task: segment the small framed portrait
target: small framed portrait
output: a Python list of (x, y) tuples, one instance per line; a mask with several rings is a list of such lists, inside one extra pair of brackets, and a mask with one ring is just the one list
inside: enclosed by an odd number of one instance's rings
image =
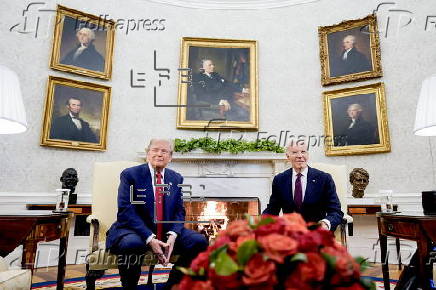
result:
[(85, 82), (50, 76), (48, 83), (43, 125), (42, 130), (41, 145), (66, 148), (89, 150), (98, 150), (102, 151), (106, 150), (106, 137), (109, 109), (111, 88), (106, 86)]
[(112, 61), (114, 37), (114, 21), (104, 19), (59, 5), (58, 4), (53, 40), (52, 53), (50, 63), (50, 67), (54, 69), (91, 77), (101, 78), (106, 80), (110, 79), (112, 70)]
[(377, 20), (375, 15), (370, 15), (362, 19), (345, 21), (339, 24), (331, 26), (319, 27), (318, 31), (320, 47), (321, 75), (321, 81), (323, 86), (328, 85), (374, 78), (382, 76), (379, 39), (377, 25)]
[(233, 128), (258, 129), (258, 91), (257, 68), (257, 42), (253, 40), (232, 40), (224, 39), (192, 38), (184, 37), (181, 44), (181, 68), (190, 70), (189, 82), (182, 79), (179, 83), (177, 121), (177, 128), (192, 129), (229, 129)]
[(390, 142), (386, 109), (385, 92), (383, 82), (374, 84), (357, 87), (324, 92), (324, 101), (325, 147), (326, 156), (368, 154), (373, 153), (390, 152), (391, 147)]

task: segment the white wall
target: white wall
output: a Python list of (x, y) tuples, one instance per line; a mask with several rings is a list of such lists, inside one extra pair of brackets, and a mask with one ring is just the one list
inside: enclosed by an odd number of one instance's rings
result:
[[(387, 37), (380, 35), (383, 78), (364, 82), (322, 88), (320, 84), (320, 68), (317, 26), (331, 25), (347, 19), (356, 19), (369, 14), (383, 1), (327, 0), (279, 9), (255, 10), (207, 10), (183, 8), (144, 1), (125, 1), (108, 0), (102, 1), (67, 0), (63, 1), (46, 1), (46, 8), (54, 9), (56, 3), (96, 15), (107, 14), (116, 19), (122, 19), (166, 18), (164, 31), (135, 31), (126, 35), (124, 31), (116, 31), (112, 80), (106, 82), (51, 70), (48, 66), (52, 42), (52, 27), (47, 27), (48, 19), (55, 17), (53, 12), (33, 12), (31, 23), (40, 15), (40, 28), (37, 39), (33, 33), (23, 34), (8, 31), (12, 25), (23, 22), (22, 11), (30, 1), (1, 1), (0, 6), (0, 63), (8, 66), (19, 74), (26, 106), (29, 130), (21, 135), (0, 135), (0, 192), (47, 192), (59, 187), (59, 176), (66, 167), (75, 167), (79, 173), (78, 194), (91, 192), (92, 165), (95, 161), (136, 160), (136, 151), (141, 151), (149, 138), (157, 136), (172, 137), (184, 137), (203, 136), (202, 132), (176, 129), (176, 108), (153, 108), (153, 90), (157, 77), (153, 69), (153, 49), (158, 51), (158, 65), (171, 68), (171, 79), (158, 91), (159, 103), (175, 104), (177, 99), (177, 74), (180, 40), (184, 36), (258, 40), (259, 60), (260, 131), (267, 131), (277, 135), (282, 130), (289, 130), (293, 134), (324, 135), (322, 91), (383, 81), (386, 86), (387, 109), (392, 148), (392, 153), (361, 156), (325, 157), (323, 147), (313, 149), (311, 158), (316, 161), (346, 164), (350, 170), (355, 167), (365, 167), (371, 175), (368, 193), (388, 188), (398, 192), (416, 192), (436, 187), (432, 182), (432, 162), (430, 158), (428, 138), (414, 136), (412, 132), (416, 104), (422, 79), (435, 72), (436, 55), (435, 50), (436, 28), (424, 30), (427, 15), (436, 15), (436, 2), (431, 0), (415, 1), (398, 0), (396, 5), (384, 5), (378, 13), (380, 29), (385, 32), (387, 16), (391, 16)], [(105, 84), (113, 87), (108, 131), (108, 150), (104, 152), (77, 151), (39, 146), (48, 75), (59, 76)], [(130, 89), (130, 69), (146, 73), (146, 89)], [(408, 9), (411, 13), (388, 12), (389, 9)], [(246, 139), (254, 139), (257, 133), (247, 133)], [(434, 155), (436, 156), (436, 139), (432, 138)], [(413, 22), (403, 28), (409, 17), (413, 17)]]

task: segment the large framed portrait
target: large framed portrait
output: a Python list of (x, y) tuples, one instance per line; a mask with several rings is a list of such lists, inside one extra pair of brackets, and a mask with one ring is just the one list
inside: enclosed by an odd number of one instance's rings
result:
[(191, 73), (190, 82), (179, 82), (177, 122), (177, 128), (194, 129), (224, 129), (229, 128), (258, 129), (258, 91), (257, 68), (257, 42), (253, 40), (239, 40), (196, 38), (184, 37), (181, 44), (181, 68), (189, 68)]
[(318, 29), (320, 48), (321, 74), (321, 81), (323, 86), (328, 85), (374, 78), (382, 76), (379, 38), (377, 26), (377, 20), (375, 15), (370, 15), (361, 19), (344, 21), (339, 24), (331, 26), (319, 27)]
[(114, 35), (114, 21), (101, 18), (59, 5), (58, 4), (53, 40), (52, 53), (50, 63), (50, 68), (82, 75), (99, 78), (107, 80), (111, 78)]
[(103, 85), (50, 76), (48, 82), (43, 125), (42, 130), (41, 145), (66, 148), (89, 150), (97, 150), (102, 151), (106, 150), (106, 137), (109, 109), (111, 88)]
[(385, 91), (383, 82), (374, 84), (325, 92), (324, 93), (324, 101), (325, 147), (325, 152), (327, 156), (342, 155), (351, 155), (390, 152), (391, 147), (390, 142), (386, 109)]

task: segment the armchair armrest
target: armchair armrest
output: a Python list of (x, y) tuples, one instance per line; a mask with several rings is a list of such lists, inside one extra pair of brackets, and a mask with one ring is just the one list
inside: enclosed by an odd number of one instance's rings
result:
[(91, 251), (93, 252), (97, 250), (98, 250), (99, 230), (100, 225), (97, 217), (92, 215), (89, 215), (86, 220), (87, 222), (91, 224), (92, 233), (93, 235), (92, 236)]
[(347, 214), (344, 214), (342, 222), (344, 226), (347, 225), (348, 227), (348, 234), (349, 236), (353, 236), (353, 217)]

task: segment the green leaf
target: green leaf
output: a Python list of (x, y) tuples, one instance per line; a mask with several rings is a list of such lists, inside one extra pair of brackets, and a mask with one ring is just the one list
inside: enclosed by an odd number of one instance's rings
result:
[(303, 253), (297, 253), (295, 254), (290, 258), (290, 262), (307, 262), (307, 255)]
[(321, 253), (322, 256), (326, 261), (328, 265), (331, 269), (334, 269), (336, 266), (336, 258), (333, 256), (326, 253)]
[(360, 282), (362, 286), (363, 286), (367, 289), (372, 290), (376, 290), (376, 286), (374, 282), (366, 278), (361, 278)]
[(199, 277), (200, 276), (204, 276), (205, 275), (205, 271), (204, 267), (201, 267), (198, 272)]
[(254, 254), (258, 252), (258, 246), (256, 241), (254, 240), (248, 240), (241, 244), (242, 245), (238, 248), (237, 255), (237, 259), (239, 264), (241, 265), (245, 265), (249, 260), (252, 256)]
[(219, 254), (224, 251), (225, 252), (226, 252), (228, 245), (225, 245), (215, 250), (209, 255), (209, 259), (210, 263), (215, 263), (216, 260)]
[(196, 274), (192, 269), (178, 266), (177, 265), (177, 269), (181, 271), (183, 274), (191, 276), (196, 276)]
[(215, 270), (218, 276), (229, 276), (238, 271), (238, 266), (233, 260), (226, 252), (227, 251), (221, 251), (218, 255), (218, 256), (215, 262)]
[(371, 268), (371, 266), (368, 262), (368, 259), (366, 258), (360, 257), (360, 256), (355, 258), (356, 264), (357, 262), (360, 266), (360, 269), (362, 272), (368, 269), (369, 268)]
[(267, 218), (263, 218), (261, 221), (260, 220), (258, 224), (253, 227), (253, 229), (256, 229), (260, 227), (261, 226), (270, 224), (275, 222), (275, 220), (271, 217), (265, 217)]

